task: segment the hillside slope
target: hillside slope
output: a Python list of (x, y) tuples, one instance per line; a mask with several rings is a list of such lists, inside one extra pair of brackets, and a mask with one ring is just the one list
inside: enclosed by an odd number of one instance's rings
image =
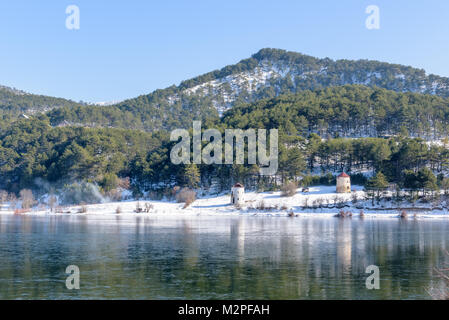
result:
[(81, 104), (70, 100), (41, 95), (32, 94), (12, 88), (4, 86), (0, 86), (0, 116), (5, 116), (14, 118), (23, 114), (27, 115), (46, 112), (56, 108), (69, 107), (73, 107)]

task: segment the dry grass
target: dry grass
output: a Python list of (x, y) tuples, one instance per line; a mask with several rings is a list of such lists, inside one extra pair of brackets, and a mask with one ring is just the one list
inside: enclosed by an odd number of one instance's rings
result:
[(281, 188), (281, 196), (284, 197), (291, 197), (295, 195), (297, 190), (297, 183), (295, 182), (286, 182)]
[(182, 188), (176, 196), (176, 199), (178, 203), (184, 203), (184, 207), (182, 208), (186, 208), (192, 203), (196, 200), (196, 195), (195, 191), (192, 190), (187, 188)]
[(143, 212), (143, 207), (142, 209), (141, 205), (139, 201), (136, 203), (136, 207), (134, 211), (135, 213), (139, 213)]
[(270, 211), (279, 210), (279, 205), (268, 205), (263, 201), (265, 200), (260, 200), (262, 201), (258, 202), (254, 208), (254, 209), (262, 211)]

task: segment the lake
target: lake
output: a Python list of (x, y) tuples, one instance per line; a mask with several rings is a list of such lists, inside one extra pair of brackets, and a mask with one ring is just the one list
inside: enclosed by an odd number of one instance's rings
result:
[[(449, 260), (445, 251), (449, 245), (449, 220), (431, 219), (409, 220), (372, 218), (361, 219), (264, 217), (256, 216), (132, 216), (110, 215), (22, 216), (0, 215), (0, 299), (221, 299), (429, 299), (428, 289), (445, 289), (444, 284), (433, 269), (443, 267)], [(71, 264), (80, 268), (80, 290), (66, 289), (66, 268)], [(369, 275), (365, 270), (368, 265), (377, 265), (380, 271), (380, 289), (368, 290), (364, 282)]]

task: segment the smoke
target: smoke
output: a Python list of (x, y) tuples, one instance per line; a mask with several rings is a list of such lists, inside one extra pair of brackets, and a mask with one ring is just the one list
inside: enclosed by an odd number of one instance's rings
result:
[(111, 199), (102, 195), (97, 184), (86, 182), (74, 182), (63, 186), (51, 183), (41, 178), (34, 179), (34, 183), (37, 188), (34, 189), (36, 193), (42, 195), (39, 199), (39, 203), (48, 203), (50, 195), (56, 195), (58, 204), (67, 205), (75, 205), (84, 203), (86, 204), (103, 203), (111, 201)]
[(61, 190), (61, 202), (68, 205), (84, 203), (88, 204), (95, 203), (103, 203), (108, 201), (101, 194), (99, 190), (97, 185), (91, 183), (85, 182), (80, 182), (67, 185)]
[(51, 184), (47, 181), (39, 177), (34, 179), (34, 184), (38, 187), (39, 193), (48, 193), (52, 191), (54, 189)]

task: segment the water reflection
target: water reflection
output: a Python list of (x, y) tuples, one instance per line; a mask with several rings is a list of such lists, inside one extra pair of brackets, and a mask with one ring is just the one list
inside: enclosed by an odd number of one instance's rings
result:
[[(365, 219), (330, 219), (263, 217), (150, 217), (146, 216), (130, 217), (115, 215), (98, 217), (85, 215), (39, 217), (25, 216), (0, 216), (0, 298), (5, 299), (131, 298), (136, 299), (183, 298), (194, 299), (204, 298), (221, 299), (429, 299), (426, 289), (433, 287), (442, 288), (443, 284), (433, 271), (434, 267), (441, 266), (449, 259), (444, 253), (449, 242), (449, 221), (416, 221)], [(81, 290), (71, 292), (65, 288), (65, 267), (71, 264), (79, 265), (81, 272)], [(365, 268), (372, 264), (379, 265), (381, 273), (381, 290), (366, 290), (365, 285)]]

